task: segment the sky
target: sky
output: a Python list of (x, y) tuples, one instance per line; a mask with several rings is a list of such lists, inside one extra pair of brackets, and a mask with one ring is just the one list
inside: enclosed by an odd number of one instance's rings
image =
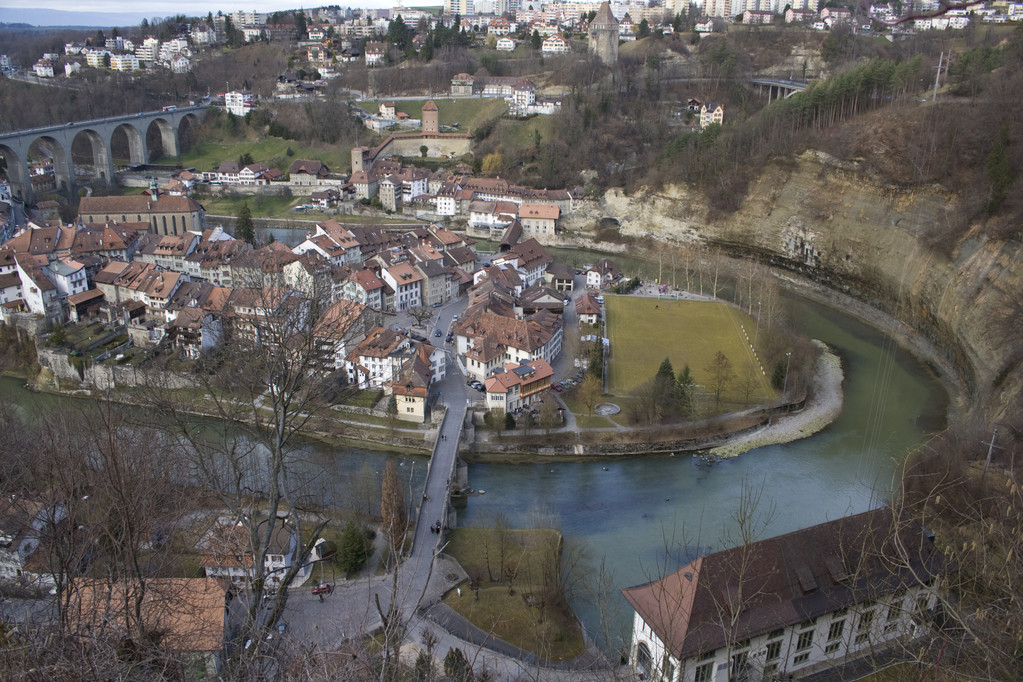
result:
[[(153, 18), (182, 14), (189, 16), (204, 16), (211, 11), (215, 14), (219, 9), (225, 13), (237, 10), (253, 10), (264, 12), (291, 9), (305, 6), (310, 8), (335, 4), (353, 7), (388, 7), (398, 4), (398, 0), (356, 0), (349, 2), (324, 0), (320, 3), (294, 3), (266, 0), (183, 0), (147, 0), (143, 4), (136, 0), (91, 0), (86, 4), (69, 0), (0, 0), (0, 22), (24, 22), (36, 25), (101, 25), (102, 21), (95, 18), (97, 13), (109, 13), (123, 17)], [(53, 14), (38, 10), (48, 10), (62, 12), (89, 12), (81, 23), (73, 21), (75, 15)]]

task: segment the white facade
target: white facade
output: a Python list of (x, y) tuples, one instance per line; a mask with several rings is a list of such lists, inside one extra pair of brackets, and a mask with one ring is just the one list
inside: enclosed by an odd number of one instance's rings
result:
[(110, 56), (110, 68), (119, 71), (131, 71), (138, 70), (139, 66), (139, 60), (134, 54), (116, 54)]
[(230, 113), (237, 116), (244, 116), (255, 107), (254, 97), (253, 93), (247, 90), (241, 91), (233, 91), (225, 94), (225, 109)]
[[(648, 660), (665, 679), (680, 682), (728, 682), (730, 669), (734, 676), (746, 673), (781, 676), (852, 656), (896, 639), (923, 635), (919, 622), (914, 616), (935, 607), (938, 598), (929, 589), (919, 587), (904, 592), (773, 631), (751, 639), (743, 646), (723, 647), (708, 655), (678, 661), (637, 613), (634, 617), (631, 660), (636, 662), (649, 656)], [(652, 679), (656, 673), (652, 670), (647, 673)]]

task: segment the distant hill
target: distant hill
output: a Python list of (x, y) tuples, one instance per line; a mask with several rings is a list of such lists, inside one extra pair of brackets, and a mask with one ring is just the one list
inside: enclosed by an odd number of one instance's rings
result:
[(0, 25), (7, 29), (33, 27), (96, 27), (105, 28), (119, 26), (129, 26), (139, 24), (143, 18), (152, 19), (152, 12), (100, 12), (55, 10), (35, 8), (0, 7)]

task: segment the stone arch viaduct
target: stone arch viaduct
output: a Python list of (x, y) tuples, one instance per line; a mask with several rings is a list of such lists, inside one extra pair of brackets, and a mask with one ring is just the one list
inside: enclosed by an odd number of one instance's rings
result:
[(31, 205), (35, 200), (28, 164), (31, 146), (38, 142), (53, 158), (56, 190), (71, 195), (77, 190), (75, 168), (72, 158), (72, 145), (81, 135), (87, 140), (98, 182), (111, 184), (114, 174), (113, 157), (111, 151), (111, 140), (116, 132), (123, 131), (127, 138), (131, 164), (143, 164), (149, 161), (147, 134), (155, 125), (165, 155), (175, 156), (179, 153), (180, 131), (183, 124), (197, 124), (206, 118), (206, 105), (192, 105), (149, 112), (76, 122), (0, 134), (0, 154), (5, 158), (12, 197)]

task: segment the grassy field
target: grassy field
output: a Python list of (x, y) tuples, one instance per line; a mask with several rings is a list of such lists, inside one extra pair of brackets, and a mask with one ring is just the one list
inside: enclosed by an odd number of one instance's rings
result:
[[(560, 534), (554, 530), (511, 530), (499, 531), (475, 528), (464, 528), (453, 531), (446, 551), (459, 561), (470, 577), (480, 580), (478, 598), (466, 584), (461, 587), (461, 596), (454, 590), (443, 601), (481, 629), (522, 649), (535, 652), (549, 660), (570, 660), (582, 653), (585, 648), (581, 630), (573, 615), (554, 606), (543, 608), (538, 603), (544, 570), (557, 570), (550, 560), (560, 549)], [(505, 576), (513, 572), (515, 576), (510, 590)]]
[[(184, 167), (193, 167), (200, 171), (212, 169), (225, 160), (238, 160), (243, 153), (250, 153), (255, 162), (269, 163), (275, 159), (281, 170), (286, 172), (293, 161), (298, 159), (319, 160), (323, 162), (334, 172), (347, 172), (350, 168), (350, 148), (330, 145), (319, 145), (315, 147), (305, 147), (298, 141), (269, 136), (257, 137), (253, 135), (241, 140), (221, 143), (205, 142), (196, 145), (185, 153), (178, 156), (161, 159), (159, 163), (178, 164)], [(288, 156), (287, 151), (290, 147), (292, 155)]]
[(743, 327), (753, 338), (756, 323), (753, 318), (725, 304), (701, 301), (680, 301), (608, 295), (605, 300), (611, 349), (608, 392), (618, 395), (631, 393), (654, 376), (665, 357), (669, 358), (677, 373), (688, 363), (698, 385), (706, 385), (707, 369), (717, 352), (721, 351), (731, 362), (736, 376), (722, 396), (723, 401), (738, 402), (743, 400), (745, 379), (752, 371), (755, 382), (750, 397), (751, 401), (767, 400), (776, 396), (767, 379), (762, 375), (742, 332)]

